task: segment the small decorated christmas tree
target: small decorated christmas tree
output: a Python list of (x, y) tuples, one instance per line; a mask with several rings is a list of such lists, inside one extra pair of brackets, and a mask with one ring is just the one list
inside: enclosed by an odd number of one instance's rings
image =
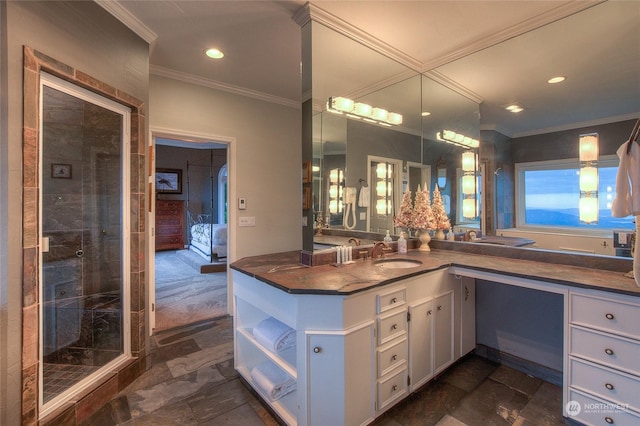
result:
[[(440, 231), (440, 230), (449, 229), (451, 225), (445, 211), (441, 195), (437, 183), (433, 192), (433, 196), (432, 211), (436, 225), (436, 229)], [(442, 239), (445, 237), (443, 235)]]
[(400, 210), (394, 219), (394, 226), (401, 228), (407, 228), (407, 229), (412, 227), (412, 210), (411, 191), (407, 188), (405, 192), (401, 203)]
[(419, 184), (415, 197), (412, 221), (413, 226), (415, 229), (426, 230), (434, 229), (436, 227), (432, 210), (430, 204), (430, 195), (427, 186), (422, 191)]

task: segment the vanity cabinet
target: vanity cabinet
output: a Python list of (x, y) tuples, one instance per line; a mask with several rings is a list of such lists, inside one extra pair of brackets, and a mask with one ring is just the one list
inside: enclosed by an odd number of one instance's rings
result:
[[(329, 294), (302, 294), (288, 293), (233, 269), (235, 368), (287, 425), (363, 425), (369, 423), (450, 365), (461, 355), (462, 289), (459, 279), (442, 269), (349, 295)], [(281, 353), (275, 353), (262, 345), (252, 336), (252, 328), (267, 317), (273, 317), (296, 330), (296, 346)], [(275, 401), (269, 398), (252, 377), (250, 370), (264, 362), (270, 362), (297, 383), (294, 391)]]
[(640, 300), (635, 297), (591, 291), (570, 290), (569, 295), (569, 321), (568, 392), (567, 415), (585, 424), (598, 424), (635, 425), (640, 424), (640, 394), (637, 389), (640, 378)]

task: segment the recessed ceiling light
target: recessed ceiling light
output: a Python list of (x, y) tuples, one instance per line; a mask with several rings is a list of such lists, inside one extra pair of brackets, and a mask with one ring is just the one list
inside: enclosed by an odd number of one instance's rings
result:
[(506, 107), (505, 109), (513, 113), (518, 113), (523, 111), (524, 109), (524, 108), (518, 105), (514, 104)]
[(215, 59), (220, 59), (224, 57), (224, 56), (223, 52), (218, 49), (214, 48), (213, 48), (206, 50), (206, 52), (205, 52), (208, 57)]
[(550, 84), (554, 84), (562, 82), (567, 78), (563, 76), (557, 76), (549, 79), (548, 82)]

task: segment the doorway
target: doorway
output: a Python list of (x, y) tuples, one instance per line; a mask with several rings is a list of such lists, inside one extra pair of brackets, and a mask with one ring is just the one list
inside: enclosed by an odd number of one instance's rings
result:
[[(155, 331), (162, 331), (225, 315), (229, 312), (228, 299), (228, 251), (229, 243), (228, 220), (228, 178), (229, 143), (175, 135), (154, 135), (155, 151), (155, 199), (154, 206), (155, 238), (151, 264), (154, 268), (151, 278), (150, 300), (154, 309), (152, 318)], [(168, 170), (181, 174), (179, 187), (168, 191), (159, 186), (160, 173)], [(166, 232), (170, 232), (175, 235), (168, 242)]]

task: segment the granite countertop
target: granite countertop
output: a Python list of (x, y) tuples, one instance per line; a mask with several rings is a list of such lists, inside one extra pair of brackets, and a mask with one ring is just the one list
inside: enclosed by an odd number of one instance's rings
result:
[(433, 249), (429, 252), (410, 250), (407, 255), (389, 254), (384, 258), (403, 258), (421, 260), (422, 264), (413, 268), (393, 269), (374, 265), (374, 260), (357, 260), (353, 263), (340, 266), (324, 265), (311, 267), (300, 264), (300, 252), (295, 251), (243, 258), (233, 263), (230, 267), (289, 293), (347, 295), (440, 269), (455, 266), (486, 272), (558, 284), (640, 296), (640, 287), (622, 272), (487, 255), (464, 253), (447, 250)]

